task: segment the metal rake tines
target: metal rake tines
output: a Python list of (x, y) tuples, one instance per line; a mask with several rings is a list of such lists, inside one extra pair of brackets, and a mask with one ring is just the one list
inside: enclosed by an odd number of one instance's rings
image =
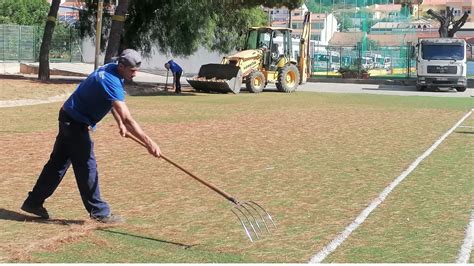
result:
[(258, 204), (253, 201), (248, 201), (244, 202), (238, 202), (232, 210), (239, 220), (248, 238), (253, 242), (261, 237), (265, 231), (269, 234), (271, 234), (270, 229), (271, 227), (276, 228), (276, 226), (270, 214), (262, 207)]

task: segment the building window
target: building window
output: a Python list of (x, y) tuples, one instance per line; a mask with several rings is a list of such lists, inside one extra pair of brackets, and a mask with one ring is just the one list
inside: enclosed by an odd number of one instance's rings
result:
[(323, 24), (324, 26), (323, 22), (313, 22), (315, 23), (311, 23), (312, 30), (313, 29), (323, 29)]
[(311, 40), (318, 41), (322, 40), (321, 39), (321, 36), (318, 34), (312, 34), (311, 36)]
[(303, 24), (299, 23), (292, 23), (292, 29), (301, 29), (301, 25)]

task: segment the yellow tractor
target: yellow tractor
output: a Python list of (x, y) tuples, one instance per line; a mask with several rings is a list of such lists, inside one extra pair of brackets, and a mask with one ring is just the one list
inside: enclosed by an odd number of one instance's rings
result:
[(243, 50), (234, 55), (223, 58), (221, 64), (210, 64), (202, 65), (197, 76), (187, 79), (188, 83), (196, 90), (206, 92), (239, 93), (243, 82), (249, 92), (254, 93), (262, 92), (267, 83), (274, 83), (279, 91), (288, 92), (292, 92), (296, 90), (298, 85), (305, 82), (310, 72), (311, 67), (308, 60), (310, 31), (310, 13), (307, 12), (304, 19), (303, 30), (299, 46), (298, 59), (293, 58), (293, 48), (291, 34), (292, 29), (280, 27), (254, 27), (250, 28), (247, 37), (245, 46)]

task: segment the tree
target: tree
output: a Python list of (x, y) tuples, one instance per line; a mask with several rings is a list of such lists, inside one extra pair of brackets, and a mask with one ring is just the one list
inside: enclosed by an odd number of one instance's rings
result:
[(296, 1), (290, 1), (284, 5), (288, 8), (289, 12), (289, 14), (288, 27), (291, 28), (292, 20), (291, 14), (293, 10), (297, 8), (302, 6), (304, 2), (303, 0), (300, 0)]
[(0, 0), (0, 24), (8, 24), (31, 25), (40, 25), (43, 23), (45, 15), (48, 11), (49, 4), (44, 0)]
[(49, 80), (50, 76), (49, 59), (49, 53), (51, 45), (51, 42), (53, 34), (56, 21), (57, 14), (59, 9), (59, 7), (61, 0), (52, 0), (46, 23), (42, 41), (40, 51), (39, 60), (39, 64), (38, 79), (43, 80)]
[(330, 13), (332, 8), (332, 4), (325, 4), (324, 1), (314, 0), (310, 0), (308, 1), (307, 1), (306, 5), (309, 11), (313, 13), (326, 13), (326, 12)]
[(426, 13), (430, 15), (436, 19), (440, 22), (440, 26), (438, 31), (441, 38), (450, 38), (454, 37), (454, 35), (465, 23), (469, 15), (466, 11), (463, 16), (458, 20), (454, 20), (454, 13), (453, 15), (454, 8), (452, 8), (446, 7), (446, 14), (447, 15), (443, 16), (437, 12), (430, 9)]
[(129, 5), (129, 0), (119, 0), (118, 5), (115, 10), (115, 13), (112, 19), (111, 27), (108, 42), (104, 63), (105, 64), (110, 62), (113, 56), (114, 56), (118, 53), (122, 33), (124, 28), (125, 16), (127, 12)]
[(338, 22), (338, 30), (342, 32), (354, 27), (354, 25), (348, 13), (338, 13), (335, 15)]
[[(106, 62), (122, 48), (133, 48), (141, 50), (145, 54), (150, 54), (152, 47), (156, 46), (161, 52), (176, 55), (192, 55), (201, 45), (211, 50), (227, 53), (239, 45), (246, 30), (250, 26), (266, 25), (266, 13), (261, 10), (260, 5), (264, 4), (270, 7), (277, 6), (290, 6), (295, 3), (302, 4), (303, 0), (248, 0), (244, 1), (238, 0), (231, 1), (213, 0), (202, 0), (198, 1), (186, 0), (129, 0), (129, 5), (127, 11), (127, 15), (123, 24), (123, 33), (119, 27), (111, 27), (115, 21), (111, 21), (109, 14), (104, 14), (104, 33), (110, 30), (109, 39), (105, 38), (107, 42)], [(88, 35), (93, 37), (93, 10), (92, 0), (87, 0), (86, 4), (89, 8), (81, 13), (81, 32), (82, 36)], [(119, 0), (119, 5), (117, 9), (122, 5), (123, 0)]]
[(414, 14), (414, 5), (421, 5), (423, 2), (423, 0), (394, 0), (393, 4), (399, 4), (401, 5), (401, 9), (400, 12), (403, 16), (408, 17)]

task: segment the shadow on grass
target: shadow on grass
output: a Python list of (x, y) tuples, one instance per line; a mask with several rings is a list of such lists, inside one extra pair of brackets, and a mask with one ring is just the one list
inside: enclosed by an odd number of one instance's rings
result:
[(129, 96), (195, 96), (195, 91), (188, 85), (182, 85), (182, 94), (176, 94), (173, 89), (171, 89), (172, 84), (168, 86), (168, 90), (165, 90), (165, 84), (157, 83), (153, 84), (145, 83), (138, 83), (132, 82), (126, 86), (126, 90)]
[(455, 131), (455, 133), (464, 134), (474, 134), (474, 131)]
[(15, 211), (7, 210), (3, 208), (0, 208), (0, 220), (6, 220), (24, 222), (31, 222), (47, 224), (64, 225), (69, 225), (73, 224), (80, 225), (84, 224), (86, 222), (83, 220), (79, 220), (57, 219), (45, 219), (38, 217), (23, 214)]
[(162, 243), (169, 244), (181, 247), (185, 249), (188, 249), (196, 245), (191, 245), (185, 244), (169, 241), (158, 239), (148, 237), (144, 236), (136, 235), (128, 233), (121, 232), (108, 229), (98, 229), (98, 230), (109, 233), (121, 235), (129, 237), (132, 237), (147, 240), (154, 241)]
[[(385, 91), (400, 91), (409, 92), (407, 91), (414, 92), (423, 92), (416, 89), (416, 86), (410, 85), (405, 85), (401, 84), (397, 85), (387, 84), (381, 84), (375, 88), (362, 88), (362, 90)], [(423, 91), (427, 92), (431, 92), (448, 93), (455, 93), (458, 92), (454, 89), (446, 88), (448, 89), (432, 88), (428, 88)]]

